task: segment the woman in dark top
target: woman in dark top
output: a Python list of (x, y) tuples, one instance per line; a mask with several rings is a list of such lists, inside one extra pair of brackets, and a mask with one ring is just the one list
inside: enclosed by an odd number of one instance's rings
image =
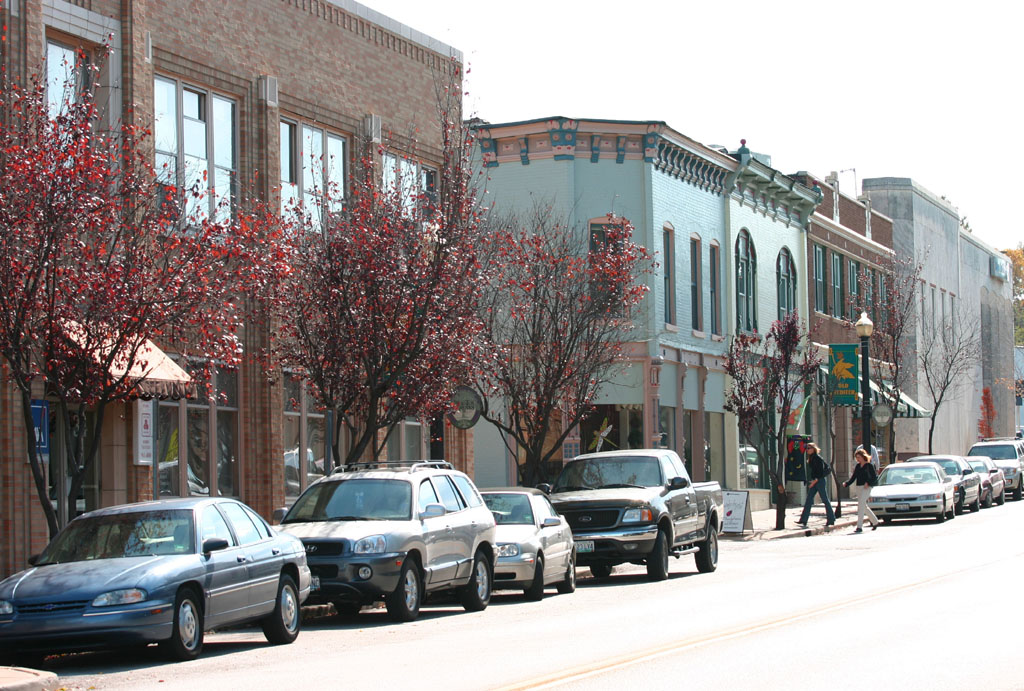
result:
[(871, 487), (877, 484), (877, 476), (870, 460), (870, 455), (862, 447), (856, 451), (855, 456), (857, 463), (850, 478), (843, 485), (848, 487), (855, 482), (858, 487), (858, 518), (855, 533), (861, 533), (863, 520), (866, 514), (873, 530), (878, 529), (878, 518), (868, 506), (868, 502)]
[(810, 472), (810, 479), (807, 496), (801, 517), (797, 523), (798, 527), (806, 527), (816, 495), (820, 495), (826, 510), (827, 526), (833, 525), (835, 521), (835, 515), (827, 493), (828, 483), (828, 466), (820, 454), (820, 449), (815, 443), (808, 443), (806, 447), (808, 458), (808, 468)]

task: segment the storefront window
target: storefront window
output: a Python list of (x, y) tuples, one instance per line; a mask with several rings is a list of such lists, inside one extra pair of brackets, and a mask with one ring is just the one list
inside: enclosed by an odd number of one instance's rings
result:
[(581, 453), (634, 448), (644, 448), (643, 429), (643, 408), (641, 404), (605, 404), (595, 406), (595, 410), (580, 424), (581, 438)]
[(286, 376), (284, 382), (283, 467), (286, 495), (292, 497), (296, 496), (312, 483), (324, 476), (328, 468), (326, 461), (326, 422), (324, 413), (319, 409), (310, 393), (308, 384), (293, 376)]
[(676, 446), (675, 431), (676, 411), (675, 407), (661, 406), (659, 412), (659, 432), (660, 436), (659, 443), (660, 447), (674, 450)]
[(692, 449), (692, 411), (684, 410), (682, 420), (682, 430), (684, 437), (683, 459), (688, 475), (693, 478)]
[(179, 445), (179, 404), (161, 402), (158, 408), (157, 423), (158, 492), (160, 496), (180, 496), (180, 489), (178, 467)]

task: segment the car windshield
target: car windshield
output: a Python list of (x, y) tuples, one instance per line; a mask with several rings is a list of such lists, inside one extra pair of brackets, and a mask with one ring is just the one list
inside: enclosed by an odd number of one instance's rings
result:
[(287, 523), (314, 521), (372, 520), (411, 520), (411, 485), (408, 481), (368, 478), (354, 478), (340, 481), (328, 481), (315, 484), (299, 497), (282, 522)]
[(978, 461), (968, 461), (969, 464), (976, 472), (985, 474), (988, 473), (988, 468), (984, 462)]
[(1009, 444), (1003, 445), (987, 445), (983, 447), (976, 447), (972, 448), (968, 455), (977, 456), (987, 456), (995, 460), (1012, 460), (1017, 458), (1016, 450), (1014, 446)]
[(608, 457), (580, 459), (570, 462), (561, 472), (552, 491), (572, 491), (576, 489), (595, 489), (605, 487), (621, 487), (625, 486), (654, 487), (664, 484), (657, 458), (641, 456), (612, 456)]
[(37, 566), (60, 563), (100, 559), (189, 554), (195, 553), (195, 544), (192, 510), (154, 510), (150, 511), (139, 511), (79, 518), (70, 523), (45, 550), (37, 562)]
[(936, 462), (946, 471), (947, 475), (958, 475), (962, 472), (959, 466), (954, 460), (941, 460)]
[(889, 466), (883, 470), (879, 480), (880, 485), (922, 484), (927, 483), (935, 483), (939, 481), (938, 475), (936, 470), (932, 468), (917, 467), (909, 468)]
[(486, 493), (484, 497), (484, 501), (493, 514), (497, 524), (512, 524), (531, 525), (535, 523), (529, 496), (525, 494), (515, 493)]

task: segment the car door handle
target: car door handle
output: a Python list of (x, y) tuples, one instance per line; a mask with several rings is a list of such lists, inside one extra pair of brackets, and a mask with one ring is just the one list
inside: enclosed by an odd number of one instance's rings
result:
[(236, 557), (237, 562), (240, 563), (245, 563), (248, 561), (248, 557), (243, 555), (240, 555)]

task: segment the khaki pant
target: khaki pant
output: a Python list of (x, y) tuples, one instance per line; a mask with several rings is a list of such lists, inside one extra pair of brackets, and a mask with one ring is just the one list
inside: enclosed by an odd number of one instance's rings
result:
[(866, 485), (862, 486), (853, 485), (857, 492), (858, 508), (858, 518), (856, 526), (856, 530), (861, 530), (865, 514), (872, 526), (877, 526), (879, 521), (877, 517), (868, 505), (871, 487)]

